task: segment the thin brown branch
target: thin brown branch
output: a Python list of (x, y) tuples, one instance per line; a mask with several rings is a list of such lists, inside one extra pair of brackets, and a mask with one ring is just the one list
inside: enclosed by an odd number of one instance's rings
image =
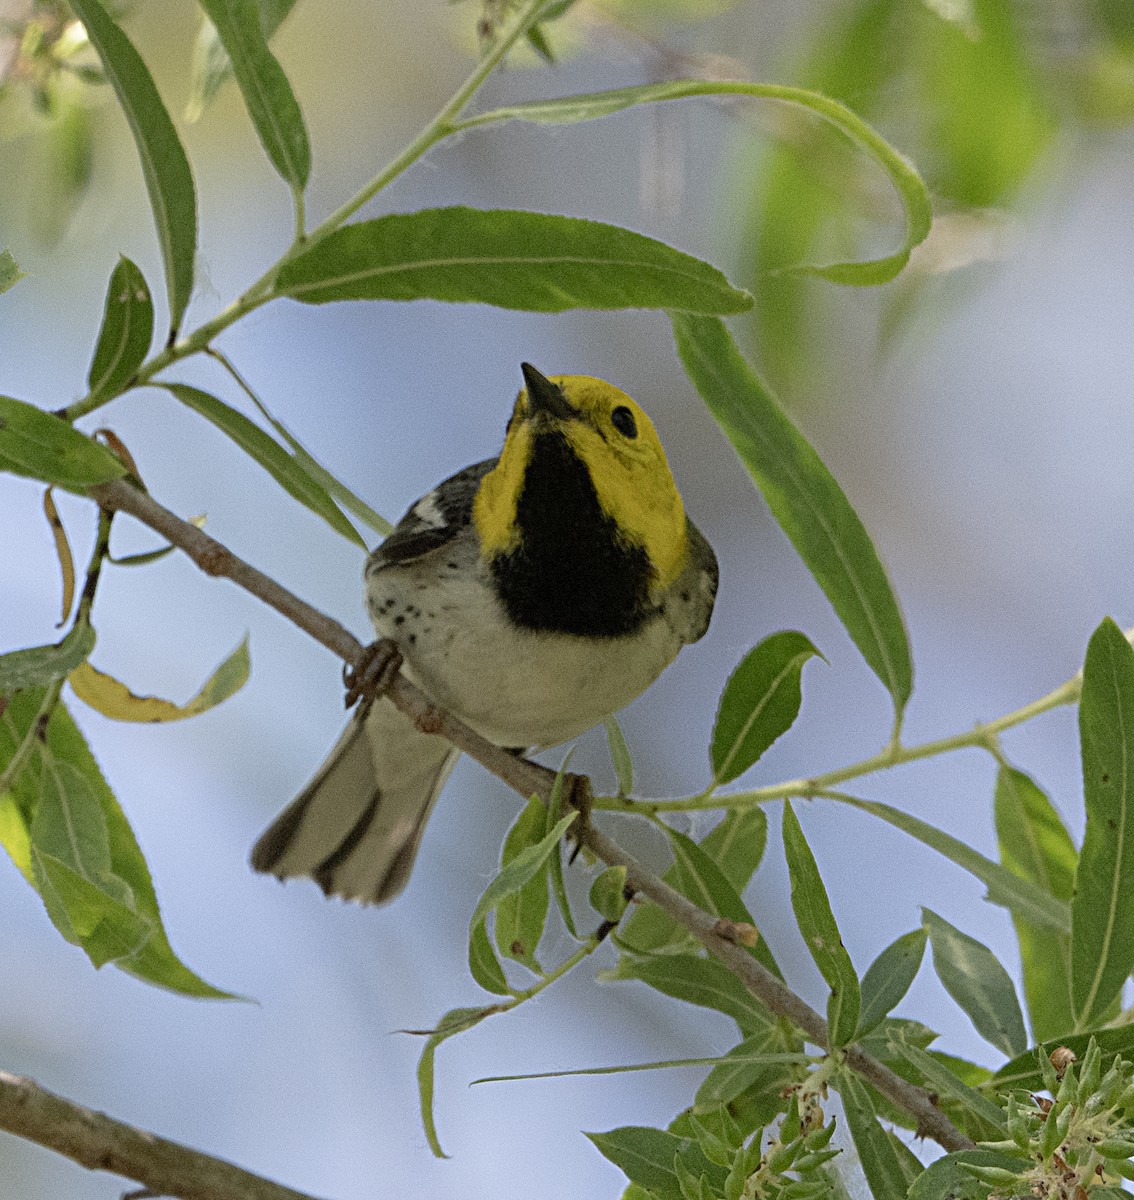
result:
[[(91, 494), (102, 506), (129, 513), (164, 535), (210, 574), (227, 577), (273, 607), (353, 667), (359, 666), (364, 647), (346, 630), (231, 553), (218, 542), (157, 504), (150, 496), (121, 480), (92, 489)], [(790, 1019), (814, 1044), (827, 1048), (827, 1024), (820, 1015), (740, 946), (720, 935), (717, 917), (696, 906), (596, 829), (587, 826), (581, 833), (582, 842), (606, 864), (626, 866), (629, 884), (694, 934), (773, 1014)], [(537, 794), (547, 801), (555, 776), (551, 770), (502, 750), (435, 705), (402, 676), (397, 676), (387, 693), (394, 704), (414, 720), (422, 730), (443, 736), (525, 797)], [(926, 1090), (909, 1083), (876, 1059), (854, 1046), (845, 1050), (846, 1063), (887, 1098), (916, 1120), (919, 1134), (950, 1150), (972, 1148), (973, 1142), (942, 1113)]]
[(316, 1200), (312, 1196), (287, 1188), (225, 1161), (149, 1133), (51, 1093), (29, 1079), (0, 1071), (0, 1128), (51, 1149), (89, 1169), (106, 1171), (143, 1184), (148, 1194), (185, 1200)]

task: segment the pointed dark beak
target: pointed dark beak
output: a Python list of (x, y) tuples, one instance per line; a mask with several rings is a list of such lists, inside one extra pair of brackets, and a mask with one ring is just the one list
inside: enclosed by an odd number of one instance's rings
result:
[(547, 378), (529, 363), (521, 363), (521, 370), (525, 381), (528, 398), (529, 417), (533, 417), (541, 411), (559, 420), (567, 420), (575, 418), (578, 414), (566, 399), (561, 388)]

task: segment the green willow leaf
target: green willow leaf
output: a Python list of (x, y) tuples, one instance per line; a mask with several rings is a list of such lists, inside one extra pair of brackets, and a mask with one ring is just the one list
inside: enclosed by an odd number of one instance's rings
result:
[(268, 46), (256, 0), (199, 0), (213, 23), (230, 60), (233, 71), (259, 139), (277, 172), (295, 189), (306, 188), (311, 166), (310, 148), (302, 114), (286, 75)]
[(925, 928), (919, 928), (901, 936), (881, 952), (865, 973), (861, 983), (861, 1009), (856, 1040), (874, 1030), (904, 998), (921, 965), (928, 936)]
[(112, 274), (107, 291), (103, 320), (88, 376), (88, 387), (92, 397), (109, 397), (121, 391), (144, 361), (152, 341), (154, 313), (149, 289), (141, 270), (130, 260), (123, 255)]
[(482, 303), (526, 311), (557, 312), (572, 309), (665, 308), (683, 312), (736, 313), (751, 307), (752, 297), (733, 287), (716, 268), (650, 238), (609, 224), (534, 212), (453, 207), (386, 216), (341, 227), (284, 266), (276, 277), (275, 292), (310, 304), (341, 300), (432, 300)]
[(295, 499), (324, 520), (331, 528), (356, 545), (366, 548), (364, 541), (335, 504), (322, 486), (283, 448), (262, 429), (242, 414), (214, 396), (190, 385), (171, 383), (162, 385), (179, 401), (208, 420), (224, 433), (265, 470)]
[(9, 290), (17, 284), (19, 280), (25, 277), (25, 273), (21, 271), (15, 259), (9, 250), (0, 251), (0, 295)]
[(58, 858), (40, 850), (33, 842), (31, 851), (36, 882), (48, 914), (64, 938), (82, 948), (96, 968), (136, 955), (152, 933), (152, 926), (126, 903), (110, 893), (89, 877)]
[(910, 49), (921, 65), (926, 144), (933, 147), (935, 191), (946, 203), (966, 210), (1011, 205), (1051, 142), (1059, 123), (1045, 85), (1033, 62), (1021, 24), (1024, 16), (1011, 0), (981, 0), (973, 6), (976, 31), (968, 23), (929, 19), (916, 23), (920, 44)]
[(603, 920), (615, 924), (621, 919), (629, 903), (626, 896), (627, 870), (625, 866), (618, 865), (606, 868), (595, 879), (590, 889), (588, 898), (591, 906)]
[(861, 1003), (860, 984), (849, 955), (844, 946), (817, 865), (791, 804), (785, 801), (783, 815), (783, 841), (791, 883), (791, 900), (801, 934), (815, 963), (830, 988), (827, 1010), (828, 1037), (831, 1049), (847, 1045), (854, 1037), (858, 1026)]
[(625, 1126), (603, 1133), (584, 1133), (594, 1146), (610, 1161), (620, 1168), (631, 1182), (647, 1190), (654, 1200), (685, 1200), (676, 1163), (679, 1158), (685, 1169), (697, 1176), (704, 1174), (716, 1183), (717, 1190), (722, 1186), (725, 1174), (724, 1168), (710, 1162), (693, 1140), (648, 1127)]
[(5, 469), (83, 494), (87, 488), (125, 476), (126, 469), (118, 458), (101, 444), (74, 429), (62, 419), (26, 403), (0, 395), (0, 458)]
[(858, 649), (892, 696), (898, 721), (913, 689), (913, 669), (908, 640), (898, 603), (872, 541), (836, 480), (738, 349), (722, 321), (709, 317), (672, 313), (677, 348), (685, 370), (767, 500), (772, 513), (827, 596)]
[(946, 990), (969, 1017), (975, 1028), (984, 1038), (1010, 1058), (1022, 1053), (1028, 1044), (1017, 997), (1011, 979), (991, 950), (928, 909), (923, 909), (923, 920), (929, 936), (935, 969)]
[(787, 1053), (783, 1031), (779, 1029), (770, 1029), (743, 1040), (718, 1061), (699, 1087), (695, 1097), (695, 1106), (700, 1109), (730, 1104), (743, 1093), (758, 1089), (776, 1094), (791, 1080), (793, 1063), (796, 1067), (803, 1064), (803, 1056)]
[(823, 657), (806, 636), (794, 631), (783, 631), (769, 636), (748, 653), (729, 678), (721, 697), (711, 740), (710, 755), (714, 786), (732, 781), (749, 769), (778, 738), (790, 728), (798, 715), (802, 700), (801, 677), (803, 666), (813, 656)]
[[(1071, 901), (1078, 855), (1070, 836), (1047, 796), (1025, 773), (1001, 765), (995, 789), (995, 818), (1002, 865), (1016, 875), (1027, 879), (1065, 904)], [(1013, 919), (1020, 948), (1024, 989), (1033, 1036), (1038, 1040), (1055, 1037), (1074, 1028), (1070, 987), (1071, 944), (1069, 930), (1056, 931), (1036, 924), (1014, 911)]]
[[(969, 1115), (989, 1126), (994, 1136), (1007, 1137), (1005, 1112), (982, 1093), (967, 1085), (935, 1057), (919, 1047), (895, 1040), (891, 1046), (918, 1074), (923, 1085), (942, 1099), (954, 1100), (965, 1109)], [(985, 1133), (982, 1140), (994, 1140)]]
[(769, 1029), (775, 1024), (774, 1018), (728, 969), (715, 960), (691, 954), (666, 954), (637, 960), (624, 959), (619, 969), (618, 979), (633, 978), (641, 980), (665, 995), (724, 1013), (736, 1022), (743, 1035), (750, 1036)]
[(851, 1135), (874, 1200), (906, 1200), (908, 1185), (904, 1167), (879, 1120), (866, 1086), (850, 1071), (841, 1071), (837, 1077), (836, 1086), (841, 1096)]
[(88, 658), (94, 647), (96, 639), (95, 631), (85, 620), (76, 624), (59, 643), (14, 651), (0, 656), (0, 697), (26, 688), (46, 686), (64, 677), (73, 669)]
[(1019, 1157), (1007, 1155), (1001, 1151), (974, 1149), (947, 1154), (930, 1164), (909, 1188), (908, 1200), (986, 1200), (990, 1193), (990, 1188), (965, 1169), (965, 1163), (980, 1167), (990, 1167), (1017, 1172), (1027, 1169), (1030, 1164)]
[(470, 972), (476, 982), (487, 991), (499, 995), (509, 995), (511, 991), (486, 929), (486, 922), (482, 920), (473, 926), (470, 931), (468, 954)]
[[(59, 702), (51, 712), (45, 739), (0, 806), (0, 831), (9, 850), (22, 844), (28, 849), (26, 865), (20, 853), (12, 855), (31, 880), (36, 880), (35, 851), (41, 855), (40, 867), (66, 915), (77, 917), (81, 925), (93, 920), (91, 945), (83, 948), (100, 957), (130, 941), (121, 931), (128, 924), (118, 906), (125, 906), (149, 928), (149, 936), (125, 958), (114, 954), (114, 965), (146, 982), (188, 996), (216, 999), (235, 998), (202, 980), (179, 960), (168, 943), (148, 867), (126, 818), (66, 707)], [(0, 719), (0, 764), (6, 763), (40, 708), (45, 692), (30, 688), (11, 697)], [(88, 883), (107, 897), (106, 903), (91, 894), (90, 888), (75, 884), (66, 870), (91, 876)], [(40, 815), (39, 806), (44, 794), (55, 808)], [(46, 861), (44, 855), (62, 863), (65, 871)], [(107, 922), (100, 932), (98, 921)]]
[[(537, 973), (543, 971), (535, 955), (546, 925), (550, 899), (547, 872), (537, 871), (521, 888), (504, 896), (496, 907), (495, 924), (495, 943), (501, 955), (513, 959)], [(533, 796), (517, 818), (507, 835), (502, 849), (501, 868), (506, 868), (523, 851), (539, 845), (546, 832), (547, 809), (539, 798)]]
[(508, 106), (456, 122), (458, 130), (508, 120), (521, 120), (545, 124), (568, 124), (602, 117), (642, 104), (700, 96), (741, 96), (771, 100), (802, 108), (835, 126), (878, 162), (897, 190), (906, 213), (906, 235), (898, 251), (875, 260), (796, 268), (840, 284), (873, 285), (892, 280), (907, 263), (912, 249), (927, 237), (933, 218), (928, 190), (911, 163), (856, 114), (826, 94), (797, 87), (736, 81), (681, 80)]
[(1049, 1058), (1052, 1052), (1059, 1047), (1066, 1047), (1080, 1059), (1084, 1057), (1092, 1037), (1096, 1042), (1103, 1056), (1110, 1059), (1119, 1054), (1128, 1059), (1134, 1056), (1134, 1023), (1110, 1028), (1095, 1028), (1078, 1034), (1066, 1035), (1039, 1044), (1012, 1059), (990, 1077), (989, 1086), (1002, 1093), (1013, 1090), (1042, 1091), (1045, 1087), (1038, 1061), (1040, 1056)]
[(616, 717), (610, 716), (604, 721), (609, 753), (618, 783), (619, 795), (623, 797), (629, 796), (634, 791), (634, 766), (631, 754), (621, 727)]
[[(756, 928), (756, 923), (743, 901), (738, 891), (704, 845), (700, 845), (675, 829), (666, 828), (675, 858), (675, 886), (677, 890), (713, 915)], [(752, 947), (744, 947), (773, 974), (782, 979), (782, 974), (766, 942), (757, 929), (757, 941)]]
[(823, 798), (853, 807), (873, 815), (908, 834), (963, 868), (988, 886), (987, 900), (1007, 908), (1013, 913), (1045, 929), (1069, 933), (1071, 928), (1070, 908), (1067, 904), (1030, 880), (1019, 875), (983, 855), (955, 837), (901, 810), (881, 802), (867, 800), (842, 793), (828, 793)]
[(448, 1158), (439, 1142), (433, 1110), (435, 1057), (438, 1047), (446, 1040), (470, 1029), (495, 1011), (491, 1008), (460, 1008), (451, 1010), (444, 1015), (436, 1028), (428, 1037), (418, 1064), (417, 1075), (422, 1125), (432, 1152), (436, 1158)]
[[(706, 856), (716, 864), (737, 895), (746, 887), (763, 856), (767, 837), (767, 819), (761, 807), (752, 807), (731, 810), (703, 840), (700, 845)], [(668, 947), (693, 948), (697, 943), (687, 931), (654, 904), (646, 902), (637, 905), (622, 922), (617, 936), (618, 944), (636, 953), (658, 952)], [(676, 861), (666, 871), (663, 877), (667, 883), (680, 889), (685, 873)], [(761, 960), (779, 976), (779, 971), (769, 952)]]
[[(232, 64), (214, 25), (207, 17), (202, 16), (201, 26), (194, 46), (190, 82), (190, 95), (186, 107), (185, 119), (191, 123), (199, 119), (221, 86), (232, 74)], [(257, 0), (256, 6), (264, 39), (270, 41), (278, 28), (295, 4), (297, 0)]]
[(1134, 651), (1114, 621), (1106, 617), (1091, 637), (1085, 660), (1079, 718), (1087, 824), (1075, 879), (1075, 892), (1072, 900), (1071, 993), (1076, 1032), (1098, 1021), (1134, 968), (1134, 776)]
[(506, 864), (488, 886), (480, 899), (470, 922), (470, 927), (483, 920), (507, 897), (520, 892), (536, 874), (541, 872), (548, 859), (557, 848), (561, 839), (579, 814), (572, 811), (558, 821), (542, 839), (519, 850)]
[(171, 329), (177, 331), (190, 298), (194, 279), (197, 231), (196, 195), (192, 174), (183, 148), (146, 65), (126, 35), (113, 20), (99, 0), (70, 0), (71, 6), (84, 25), (127, 118), (137, 146), (154, 216), (165, 269)]

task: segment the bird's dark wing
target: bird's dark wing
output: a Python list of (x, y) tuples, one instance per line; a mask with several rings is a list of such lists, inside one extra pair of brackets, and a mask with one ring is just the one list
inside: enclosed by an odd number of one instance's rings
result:
[(386, 564), (403, 563), (420, 557), (448, 544), (471, 523), (473, 502), (481, 480), (497, 463), (499, 459), (494, 458), (470, 466), (447, 479), (412, 505), (389, 535), (373, 552), (370, 558), (370, 567)]

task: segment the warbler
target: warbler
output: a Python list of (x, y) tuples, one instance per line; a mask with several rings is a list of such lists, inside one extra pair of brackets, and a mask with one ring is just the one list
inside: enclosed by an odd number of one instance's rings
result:
[[(553, 746), (575, 737), (630, 702), (651, 684), (685, 644), (699, 640), (709, 626), (719, 573), (713, 549), (687, 516), (656, 430), (636, 401), (609, 383), (583, 375), (546, 377), (526, 362), (521, 368), (525, 385), (517, 397), (499, 457), (466, 467), (417, 501), (365, 563), (366, 605), (378, 635), (393, 640), (403, 656), (402, 670), (429, 698), (499, 746), (517, 750)], [(373, 904), (391, 900), (407, 883), (427, 818), (459, 753), (444, 738), (422, 732), (388, 700), (383, 697), (353, 718), (312, 780), (260, 838), (251, 855), (254, 868), (281, 877), (312, 877), (327, 894)]]

